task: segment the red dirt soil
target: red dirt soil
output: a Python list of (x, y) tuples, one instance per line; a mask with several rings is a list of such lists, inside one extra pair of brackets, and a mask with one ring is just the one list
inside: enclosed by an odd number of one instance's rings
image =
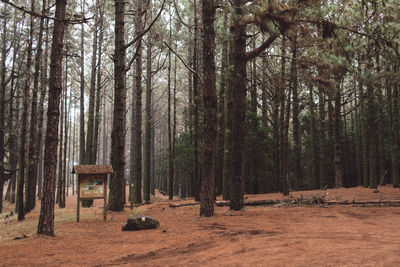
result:
[[(56, 210), (56, 215), (65, 218), (55, 223), (56, 237), (44, 237), (35, 235), (39, 211), (39, 206), (22, 222), (17, 222), (15, 217), (0, 220), (0, 266), (38, 265), (43, 266), (173, 266), (208, 266), (212, 265), (237, 266), (400, 266), (400, 207), (390, 207), (332, 206), (324, 207), (318, 205), (305, 207), (247, 207), (241, 211), (233, 212), (227, 207), (216, 207), (215, 216), (208, 218), (199, 217), (199, 206), (191, 206), (172, 208), (163, 196), (157, 195), (154, 203), (134, 208), (133, 212), (127, 207), (123, 213), (109, 212), (106, 223), (102, 219), (102, 200), (96, 200), (93, 208), (82, 209), (82, 221), (75, 223), (76, 196), (68, 197), (66, 210)], [(400, 200), (400, 191), (387, 185), (379, 188), (380, 193), (372, 193), (371, 189), (358, 188), (315, 191), (291, 192), (292, 197), (306, 197), (320, 193), (326, 195), (326, 200)], [(121, 232), (121, 226), (132, 213), (151, 216), (159, 220), (161, 226), (157, 229), (131, 232)], [(248, 200), (263, 199), (284, 199), (281, 194), (268, 194), (264, 195), (246, 195)], [(13, 241), (14, 236), (20, 236), (22, 229), (28, 238)], [(174, 201), (175, 204), (193, 201), (191, 199)]]

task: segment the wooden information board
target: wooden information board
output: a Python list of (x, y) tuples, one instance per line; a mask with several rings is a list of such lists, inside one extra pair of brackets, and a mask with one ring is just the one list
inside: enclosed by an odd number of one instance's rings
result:
[(79, 222), (80, 212), (80, 208), (81, 200), (92, 199), (104, 199), (103, 214), (104, 221), (106, 220), (107, 208), (107, 194), (108, 174), (112, 174), (113, 172), (111, 165), (75, 165), (73, 168), (72, 173), (78, 175), (77, 184), (77, 200), (76, 221)]
[(79, 178), (80, 197), (82, 199), (100, 198), (104, 198), (105, 187), (105, 177), (97, 176), (89, 176), (87, 177), (82, 177), (80, 180)]

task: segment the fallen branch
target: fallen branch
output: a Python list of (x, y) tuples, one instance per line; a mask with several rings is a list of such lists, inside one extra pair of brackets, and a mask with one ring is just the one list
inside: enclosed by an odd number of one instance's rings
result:
[(179, 203), (175, 204), (173, 203), (169, 203), (169, 207), (174, 208), (186, 206), (192, 206), (200, 204), (200, 202), (190, 202), (188, 203)]
[(380, 200), (375, 201), (371, 200), (372, 201), (328, 201), (323, 204), (330, 205), (370, 205), (389, 206), (400, 206), (400, 200), (396, 200), (392, 201), (388, 200), (389, 201), (378, 201)]
[[(332, 205), (363, 205), (386, 206), (400, 206), (400, 200), (390, 201), (372, 201), (374, 200), (366, 201), (326, 201), (322, 199), (316, 199), (310, 198), (304, 199), (298, 198), (300, 199), (294, 199), (272, 200), (267, 200), (245, 201), (244, 206), (295, 206), (299, 206), (303, 205), (308, 206), (319, 204), (320, 205), (334, 206)], [(229, 201), (216, 201), (215, 205), (220, 207), (224, 206), (229, 206)]]

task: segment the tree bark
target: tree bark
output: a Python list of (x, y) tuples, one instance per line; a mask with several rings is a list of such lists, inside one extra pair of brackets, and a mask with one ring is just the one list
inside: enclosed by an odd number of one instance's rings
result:
[[(33, 33), (33, 29), (34, 19), (31, 14), (30, 23), (30, 27), (27, 51), (27, 58), (26, 71), (24, 92), (23, 101), (23, 111), (21, 120), (22, 126), (21, 125), (20, 148), (20, 158), (19, 173), (17, 187), (17, 203), (16, 208), (18, 212), (18, 221), (23, 220), (25, 215), (24, 200), (25, 169), (27, 165), (26, 152), (27, 133), (28, 129), (28, 117), (30, 96), (31, 78), (32, 53)], [(34, 11), (34, 1), (31, 1), (31, 10)], [(27, 188), (25, 188), (25, 192), (27, 192)]]
[(97, 79), (96, 96), (95, 119), (94, 133), (93, 148), (92, 147), (93, 162), (95, 165), (98, 161), (99, 135), (99, 131), (101, 119), (100, 111), (101, 99), (101, 94), (102, 84), (101, 86), (102, 78), (102, 50), (104, 35), (103, 23), (104, 19), (104, 5), (101, 5), (100, 9), (99, 28), (98, 54), (97, 69)]
[(334, 119), (335, 143), (335, 157), (334, 161), (335, 167), (335, 188), (339, 188), (343, 186), (343, 177), (342, 154), (342, 145), (341, 112), (341, 83), (342, 79), (341, 75), (336, 75), (335, 80), (336, 80), (335, 105)]
[(59, 108), (62, 85), (62, 79), (61, 75), (62, 71), (62, 58), (64, 30), (65, 22), (62, 20), (65, 18), (66, 0), (56, 0), (56, 6), (55, 17), (59, 19), (54, 21), (54, 26), (52, 42), (51, 59), (50, 69), (49, 90), (49, 96), (47, 118), (47, 124), (45, 148), (45, 162), (44, 173), (43, 194), (37, 233), (44, 235), (54, 236), (54, 200), (56, 173), (57, 155), (58, 131), (59, 116), (60, 114)]
[[(216, 195), (219, 195), (223, 193), (223, 175), (224, 155), (224, 151), (225, 115), (225, 93), (227, 85), (226, 80), (227, 82), (228, 48), (228, 38), (223, 38), (222, 43), (221, 73), (220, 74), (220, 84), (218, 100), (217, 121), (218, 128), (217, 129), (216, 159), (215, 162), (215, 185)], [(225, 12), (224, 17), (224, 28), (227, 29), (227, 15)]]
[[(84, 29), (84, 25), (82, 22), (81, 27), (81, 36), (80, 51), (81, 55), (80, 66), (81, 70), (80, 77), (80, 135), (79, 148), (80, 146), (79, 153), (79, 163), (84, 165), (85, 161), (85, 112), (84, 108), (85, 88), (85, 78), (84, 65), (85, 63), (84, 58), (85, 52), (84, 54), (85, 33)], [(81, 8), (82, 18), (84, 14), (85, 0), (81, 0)]]
[(47, 80), (48, 59), (49, 41), (49, 30), (48, 28), (49, 22), (48, 18), (46, 21), (45, 45), (45, 49), (43, 58), (43, 62), (41, 71), (40, 86), (39, 112), (38, 125), (38, 131), (37, 135), (38, 137), (38, 141), (36, 144), (36, 151), (38, 151), (39, 158), (38, 169), (38, 198), (41, 199), (42, 195), (43, 171), (43, 163), (44, 151), (43, 136), (44, 114), (44, 110), (45, 112), (44, 105), (45, 99), (47, 92), (48, 81)]
[[(193, 189), (194, 197), (196, 201), (200, 201), (200, 188), (199, 165), (199, 108), (200, 104), (199, 89), (199, 81), (197, 75), (193, 75), (193, 102), (194, 100), (193, 117), (194, 121), (193, 126), (193, 145), (194, 153), (193, 151), (194, 156), (193, 161), (194, 159), (194, 184)], [(194, 0), (194, 34), (193, 59), (193, 68), (195, 72), (198, 72), (198, 33), (197, 0)]]
[[(297, 57), (297, 36), (295, 36), (293, 41), (292, 50), (292, 59), (291, 74), (293, 98), (293, 126), (294, 160), (294, 178), (297, 184), (297, 188), (303, 188), (304, 186), (303, 173), (301, 157), (302, 153), (301, 141), (299, 125), (299, 102), (298, 81), (298, 77), (297, 64), (298, 66)], [(311, 119), (314, 120), (313, 116)]]
[[(169, 199), (172, 200), (173, 198), (173, 184), (174, 176), (173, 155), (173, 145), (172, 141), (171, 124), (171, 52), (169, 49), (168, 54), (168, 79), (167, 83), (168, 97), (168, 116), (167, 120), (168, 126), (168, 191)], [(169, 42), (171, 46), (172, 39), (172, 35), (171, 20), (169, 23)]]
[[(147, 43), (146, 66), (146, 92), (145, 117), (146, 115), (145, 124), (145, 135), (144, 158), (144, 170), (143, 191), (144, 201), (150, 201), (150, 191), (151, 187), (150, 183), (151, 171), (151, 151), (152, 121), (151, 107), (152, 105), (152, 72), (151, 74), (152, 68), (152, 37), (151, 30), (147, 38)], [(150, 3), (148, 8), (150, 11)]]
[[(35, 58), (35, 67), (31, 106), (29, 140), (29, 157), (28, 155), (29, 161), (27, 179), (27, 190), (25, 194), (25, 212), (28, 212), (34, 209), (35, 205), (36, 195), (37, 173), (38, 159), (38, 151), (36, 145), (38, 141), (37, 136), (38, 138), (38, 102), (37, 102), (39, 87), (39, 74), (41, 65), (42, 55), (42, 45), (44, 26), (44, 18), (43, 16), (40, 20), (39, 34), (37, 45), (37, 52)], [(44, 17), (46, 10), (46, 0), (42, 1), (42, 14)]]
[(111, 163), (115, 174), (111, 175), (109, 204), (108, 208), (113, 211), (122, 211), (124, 208), (124, 200), (123, 195), (125, 183), (124, 173), (125, 169), (124, 155), (125, 147), (125, 133), (124, 129), (126, 98), (126, 89), (125, 91), (126, 81), (125, 62), (126, 60), (125, 55), (126, 53), (124, 37), (125, 11), (125, 2), (122, 0), (115, 0), (115, 42), (114, 65), (114, 75), (115, 79), (114, 90), (114, 114), (112, 134), (111, 155)]
[(96, 0), (94, 10), (94, 21), (95, 23), (93, 29), (92, 53), (91, 64), (91, 76), (90, 85), (89, 104), (87, 130), (86, 145), (85, 154), (86, 152), (85, 159), (86, 164), (95, 164), (95, 158), (93, 154), (94, 137), (95, 105), (96, 81), (97, 56), (98, 36), (98, 23), (99, 25), (98, 16), (98, 7), (99, 5), (98, 0)]
[(7, 46), (7, 42), (6, 25), (7, 27), (6, 18), (6, 11), (4, 6), (4, 10), (2, 10), (3, 17), (2, 30), (2, 45), (1, 49), (0, 78), (0, 163), (1, 161), (0, 170), (0, 213), (1, 215), (3, 206), (2, 204), (3, 198), (3, 192), (4, 184), (6, 181), (6, 177), (4, 171), (5, 142), (5, 111), (5, 107), (6, 101), (5, 103), (6, 80), (6, 66)]
[[(135, 76), (135, 96), (136, 94), (135, 103), (135, 147), (134, 156), (135, 160), (134, 179), (134, 204), (142, 203), (142, 40), (140, 39), (136, 48), (136, 71)], [(135, 30), (136, 37), (140, 35), (143, 29), (142, 14), (143, 5), (142, 0), (137, 0), (137, 10)]]
[(231, 193), (230, 210), (239, 210), (243, 208), (244, 194), (243, 163), (243, 159), (245, 136), (245, 128), (246, 76), (246, 25), (239, 22), (244, 13), (241, 0), (233, 0), (235, 10), (233, 24), (231, 27), (231, 32), (233, 40), (232, 57), (233, 68), (230, 74), (232, 81), (232, 114), (234, 119), (232, 119), (232, 160), (230, 168), (232, 168)]
[(216, 137), (217, 111), (216, 81), (215, 64), (215, 33), (214, 29), (215, 11), (215, 7), (212, 0), (203, 0), (203, 7), (202, 11), (203, 19), (203, 77), (204, 81), (203, 86), (204, 125), (204, 132), (205, 136), (204, 143), (204, 176), (202, 180), (200, 210), (200, 216), (210, 217), (214, 215), (214, 207), (213, 203), (215, 193), (214, 184), (215, 152)]

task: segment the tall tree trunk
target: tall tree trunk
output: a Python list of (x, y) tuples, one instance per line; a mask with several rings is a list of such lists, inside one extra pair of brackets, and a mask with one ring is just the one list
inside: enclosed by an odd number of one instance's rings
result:
[[(222, 41), (222, 56), (221, 63), (220, 84), (218, 100), (217, 121), (217, 135), (215, 167), (215, 185), (216, 195), (222, 194), (223, 190), (223, 174), (224, 152), (224, 140), (225, 126), (224, 128), (225, 120), (225, 94), (227, 77), (228, 51), (228, 39), (224, 38)], [(225, 12), (224, 17), (224, 28), (227, 29), (227, 15)]]
[(62, 200), (62, 196), (63, 176), (63, 149), (64, 149), (63, 145), (63, 141), (64, 135), (63, 137), (64, 122), (63, 118), (64, 118), (65, 111), (65, 107), (63, 99), (64, 98), (66, 93), (64, 88), (64, 93), (62, 89), (61, 96), (60, 117), (60, 122), (59, 145), (59, 150), (58, 171), (57, 188), (57, 192), (56, 203), (60, 204), (59, 205), (59, 208), (63, 208)]
[(100, 16), (98, 24), (99, 24), (99, 33), (98, 50), (97, 73), (97, 81), (96, 96), (95, 119), (94, 136), (92, 152), (93, 158), (93, 164), (97, 163), (98, 151), (99, 131), (101, 119), (100, 114), (101, 97), (101, 93), (102, 85), (101, 86), (102, 78), (102, 70), (101, 72), (102, 64), (102, 50), (104, 34), (103, 25), (104, 17), (103, 19), (104, 13), (104, 5), (101, 5), (100, 10)]
[[(327, 178), (327, 174), (326, 176), (327, 171), (326, 148), (326, 121), (325, 100), (325, 96), (323, 90), (324, 90), (323, 85), (319, 85), (318, 88), (318, 99), (319, 127), (318, 131), (320, 140), (319, 141), (320, 147), (319, 152), (320, 152), (319, 156), (320, 162), (319, 185), (320, 186), (324, 187), (328, 185)], [(323, 77), (323, 73), (320, 69), (319, 71), (319, 75)], [(314, 188), (317, 189), (321, 189), (319, 188)]]
[[(134, 179), (135, 167), (135, 156), (134, 152), (135, 148), (135, 102), (135, 94), (136, 88), (137, 87), (133, 86), (131, 92), (131, 100), (132, 102), (130, 124), (131, 122), (130, 133), (130, 156), (129, 169), (130, 173), (129, 182), (129, 201), (132, 203), (134, 200), (134, 195), (132, 190), (136, 190), (134, 188), (135, 183)], [(135, 75), (136, 67), (134, 66), (132, 75), (134, 79)]]
[[(18, 37), (15, 41), (14, 49), (13, 53), (11, 73), (9, 111), (8, 117), (10, 133), (8, 138), (10, 157), (9, 161), (11, 170), (16, 170), (18, 162), (18, 157), (17, 146), (16, 142), (18, 134), (18, 128), (14, 129), (14, 123), (19, 121), (18, 115), (19, 105), (19, 89), (17, 95), (18, 97), (14, 100), (16, 91), (18, 89), (17, 84), (17, 77), (20, 75), (15, 75), (16, 62), (17, 58), (17, 54), (19, 50), (20, 44), (20, 38)], [(6, 199), (11, 203), (15, 203), (16, 199), (15, 195), (16, 189), (16, 172), (13, 172), (10, 179), (9, 185), (7, 189)], [(17, 29), (16, 16), (14, 16), (13, 31), (15, 37), (17, 34)], [(14, 102), (16, 102), (16, 108), (14, 111)], [(7, 198), (7, 194), (10, 196)], [(7, 31), (3, 31), (4, 33)], [(4, 65), (4, 63), (1, 64)]]
[[(193, 75), (193, 98), (194, 102), (193, 115), (194, 122), (193, 129), (193, 145), (194, 153), (193, 151), (194, 156), (193, 161), (194, 159), (194, 182), (193, 191), (195, 200), (198, 201), (200, 200), (200, 188), (199, 165), (199, 108), (200, 104), (199, 87), (199, 81), (197, 75)], [(198, 7), (197, 4), (197, 0), (194, 0), (194, 35), (193, 58), (193, 69), (198, 73), (198, 22), (197, 11)]]
[[(136, 96), (135, 101), (135, 147), (134, 156), (135, 160), (134, 183), (134, 203), (142, 203), (142, 42), (143, 41), (139, 40), (136, 50), (136, 60), (135, 93)], [(141, 33), (143, 29), (142, 14), (143, 5), (142, 0), (137, 0), (137, 10), (135, 31), (137, 37)]]
[(204, 176), (202, 180), (200, 210), (200, 216), (204, 216), (209, 217), (214, 215), (214, 197), (215, 193), (214, 184), (215, 151), (216, 137), (217, 132), (216, 128), (217, 120), (217, 104), (216, 87), (215, 58), (215, 33), (214, 29), (215, 11), (215, 7), (212, 0), (203, 0), (203, 7), (202, 11), (203, 19), (203, 78), (204, 76), (203, 91), (204, 119), (204, 131), (205, 135), (204, 144)]
[(240, 17), (243, 16), (242, 1), (240, 0), (233, 1), (235, 10), (233, 24), (230, 29), (233, 38), (232, 59), (233, 66), (230, 79), (232, 79), (232, 133), (232, 160), (230, 168), (232, 168), (230, 208), (232, 210), (239, 210), (243, 208), (244, 197), (243, 158), (245, 137), (245, 133), (246, 79), (246, 25), (239, 23)]
[[(38, 157), (38, 151), (36, 145), (38, 141), (37, 137), (38, 137), (37, 126), (38, 128), (38, 104), (37, 102), (39, 86), (39, 74), (41, 65), (42, 55), (42, 45), (44, 26), (44, 17), (41, 17), (40, 24), (38, 40), (37, 45), (37, 52), (35, 58), (35, 67), (33, 89), (32, 94), (32, 98), (30, 122), (29, 147), (29, 161), (27, 179), (27, 190), (25, 194), (25, 211), (28, 212), (34, 209), (35, 205), (36, 195), (37, 173)], [(46, 0), (42, 1), (42, 16), (44, 16), (46, 12)]]
[[(168, 116), (167, 120), (168, 126), (168, 190), (169, 200), (173, 199), (173, 184), (174, 176), (173, 157), (173, 153), (171, 127), (171, 52), (169, 49), (168, 54), (168, 82), (167, 86), (168, 94)], [(172, 34), (171, 21), (170, 19), (169, 26), (169, 42), (171, 46), (172, 44)]]
[(399, 110), (399, 99), (400, 93), (399, 95), (400, 85), (400, 59), (398, 56), (395, 66), (395, 73), (397, 73), (397, 80), (394, 86), (393, 91), (393, 111), (394, 117), (393, 115), (392, 130), (392, 141), (393, 139), (392, 148), (392, 162), (393, 188), (399, 188), (400, 172), (400, 163), (399, 165), (400, 153), (399, 131), (400, 123), (398, 114)]
[(68, 79), (68, 58), (66, 55), (65, 64), (65, 84), (64, 105), (64, 136), (63, 157), (62, 176), (61, 193), (60, 206), (61, 208), (65, 208), (66, 189), (67, 181), (67, 171), (68, 173), (66, 161), (67, 163), (67, 153), (69, 140), (68, 131), (68, 125), (69, 109), (67, 103), (67, 99), (71, 99), (72, 95), (72, 90), (70, 90), (69, 95), (69, 97), (67, 97)]
[[(374, 88), (372, 78), (373, 77), (369, 77), (369, 80), (367, 84), (367, 116), (368, 126), (367, 137), (369, 141), (370, 146), (369, 153), (369, 188), (376, 188), (378, 179), (378, 146), (377, 123), (376, 110)], [(367, 70), (372, 71), (373, 66), (373, 62), (367, 62)]]
[[(147, 43), (146, 66), (146, 94), (145, 117), (146, 115), (145, 124), (145, 135), (144, 158), (144, 170), (143, 191), (144, 201), (150, 201), (150, 191), (151, 187), (150, 183), (151, 171), (151, 146), (152, 124), (152, 116), (151, 112), (152, 100), (151, 95), (152, 97), (152, 72), (151, 74), (152, 68), (152, 38), (151, 31), (147, 38)], [(148, 8), (150, 11), (150, 2)]]
[(312, 182), (313, 188), (319, 188), (320, 186), (320, 181), (319, 177), (320, 173), (320, 161), (319, 157), (321, 148), (319, 142), (320, 142), (318, 129), (317, 126), (315, 111), (315, 106), (313, 92), (313, 88), (311, 84), (309, 84), (309, 95), (310, 99), (309, 103), (310, 107), (311, 127), (312, 150)]
[(377, 112), (377, 122), (378, 144), (378, 153), (377, 155), (379, 167), (378, 170), (378, 181), (377, 181), (380, 185), (385, 183), (385, 173), (387, 172), (385, 164), (385, 159), (386, 151), (384, 141), (387, 137), (385, 135), (385, 130), (386, 120), (384, 114), (383, 107), (388, 105), (384, 104), (382, 92), (383, 85), (382, 83), (380, 59), (379, 53), (379, 49), (377, 48), (378, 52), (376, 56), (376, 71), (377, 77), (374, 85), (376, 89), (378, 111)]
[[(173, 179), (173, 194), (175, 195), (179, 195), (179, 180), (176, 178), (180, 176), (175, 174), (175, 154), (176, 134), (176, 106), (177, 96), (176, 98), (177, 89), (176, 85), (177, 79), (177, 58), (175, 55), (174, 60), (174, 77), (173, 98), (173, 114), (172, 135), (172, 170), (174, 178)], [(176, 43), (176, 47), (178, 47), (177, 45)]]
[[(155, 144), (155, 126), (154, 119), (153, 115), (152, 116), (151, 125), (151, 165), (150, 184), (150, 190), (152, 195), (155, 196), (156, 182), (156, 176), (155, 178), (156, 172), (156, 163)], [(154, 114), (153, 107), (152, 110), (152, 114), (153, 114)]]
[(286, 70), (285, 72), (286, 64), (286, 39), (287, 38), (283, 37), (282, 41), (282, 45), (281, 52), (282, 50), (281, 68), (281, 74), (280, 97), (280, 105), (279, 128), (279, 154), (280, 170), (279, 174), (280, 190), (284, 195), (289, 195), (289, 188), (287, 182), (287, 172), (288, 174), (287, 165), (287, 155), (285, 152), (286, 147), (285, 132), (285, 126), (286, 128), (285, 119), (285, 113), (289, 114), (289, 110), (285, 111), (285, 99), (286, 77)]
[(6, 177), (4, 171), (5, 142), (4, 137), (5, 139), (5, 107), (6, 101), (5, 103), (6, 80), (6, 66), (7, 46), (7, 42), (6, 25), (7, 27), (6, 18), (6, 11), (4, 5), (4, 10), (2, 10), (3, 19), (2, 28), (2, 45), (1, 49), (0, 80), (0, 163), (1, 161), (0, 170), (0, 213), (1, 215), (3, 206), (2, 204), (3, 198), (4, 184), (6, 181)]
[[(299, 107), (298, 78), (297, 63), (298, 65), (297, 58), (297, 36), (295, 36), (293, 41), (292, 50), (292, 56), (291, 77), (293, 97), (293, 130), (294, 152), (294, 178), (298, 187), (303, 188), (304, 186), (303, 174), (301, 156), (301, 144), (299, 124), (299, 111), (300, 113)], [(314, 118), (311, 119), (314, 120)]]
[(124, 200), (123, 195), (125, 184), (124, 172), (125, 170), (124, 154), (125, 148), (125, 133), (124, 129), (126, 98), (126, 94), (125, 85), (126, 87), (125, 56), (126, 52), (124, 38), (125, 10), (125, 4), (124, 0), (115, 0), (115, 48), (114, 75), (115, 79), (114, 96), (114, 114), (112, 134), (111, 155), (111, 161), (114, 173), (111, 177), (110, 184), (110, 188), (109, 209), (115, 211), (122, 211), (124, 208)]
[(89, 103), (87, 131), (85, 155), (86, 160), (84, 161), (88, 164), (95, 164), (93, 152), (94, 138), (94, 120), (95, 104), (96, 82), (96, 68), (97, 60), (98, 30), (98, 7), (99, 5), (98, 0), (96, 0), (94, 10), (94, 18), (95, 24), (93, 27), (93, 40), (92, 44), (91, 73)]
[(284, 195), (289, 195), (290, 186), (289, 185), (289, 163), (288, 165), (289, 143), (288, 137), (289, 133), (289, 125), (291, 109), (291, 99), (292, 89), (289, 85), (288, 90), (288, 94), (286, 104), (286, 110), (284, 122), (283, 127), (284, 125), (283, 144), (282, 142), (283, 147), (282, 152), (283, 150), (282, 159), (282, 191)]
[(342, 157), (342, 137), (341, 130), (342, 132), (341, 125), (341, 83), (342, 79), (341, 75), (335, 75), (336, 84), (335, 87), (335, 104), (334, 121), (335, 153), (335, 157), (334, 161), (335, 167), (335, 188), (339, 188), (343, 186), (343, 180)]
[[(33, 15), (31, 15), (30, 22), (30, 27), (28, 44), (27, 51), (27, 60), (26, 69), (25, 84), (23, 100), (23, 111), (21, 121), (22, 125), (21, 129), (20, 144), (20, 160), (18, 181), (17, 188), (18, 192), (17, 197), (17, 203), (16, 207), (18, 211), (18, 221), (23, 220), (25, 215), (24, 204), (24, 187), (25, 173), (25, 169), (27, 165), (26, 152), (26, 148), (28, 124), (28, 117), (30, 96), (31, 78), (32, 53), (33, 33), (33, 28), (34, 20)], [(31, 10), (34, 11), (34, 1), (31, 1)], [(27, 192), (26, 187), (25, 190)]]
[(55, 17), (59, 19), (54, 21), (54, 26), (52, 43), (49, 88), (49, 94), (46, 137), (45, 148), (45, 162), (44, 173), (43, 194), (37, 233), (44, 235), (54, 236), (54, 199), (56, 175), (57, 154), (58, 132), (59, 115), (60, 113), (59, 108), (62, 85), (62, 79), (61, 75), (62, 71), (62, 57), (65, 21), (66, 0), (56, 0), (56, 6)]
[[(44, 151), (43, 136), (44, 114), (44, 104), (47, 91), (48, 82), (47, 78), (48, 68), (48, 61), (49, 39), (49, 21), (47, 18), (46, 22), (45, 45), (45, 50), (43, 60), (42, 68), (40, 72), (41, 73), (40, 84), (40, 92), (39, 107), (38, 130), (37, 137), (38, 141), (36, 144), (36, 150), (41, 158), (42, 159), (39, 163), (38, 180), (38, 197), (40, 200), (42, 195), (43, 171), (43, 163)], [(46, 7), (47, 9), (47, 4)]]
[[(84, 164), (85, 162), (85, 112), (84, 108), (85, 84), (85, 78), (84, 63), (85, 65), (84, 57), (85, 53), (84, 52), (85, 34), (84, 27), (84, 23), (82, 23), (81, 26), (81, 36), (80, 51), (81, 55), (80, 66), (81, 70), (80, 77), (80, 135), (79, 148), (80, 146), (79, 155), (79, 164)], [(84, 6), (85, 8), (85, 0), (81, 0), (81, 8), (82, 18), (85, 13)]]
[[(193, 148), (193, 78), (194, 74), (188, 69), (188, 98), (189, 102), (188, 105), (188, 117), (187, 122), (189, 130), (189, 143)], [(193, 152), (190, 155), (189, 175), (188, 175), (186, 184), (187, 186), (187, 196), (194, 196), (194, 165)], [(193, 47), (192, 32), (189, 28), (188, 55), (188, 62), (190, 62), (190, 65), (193, 69)]]

